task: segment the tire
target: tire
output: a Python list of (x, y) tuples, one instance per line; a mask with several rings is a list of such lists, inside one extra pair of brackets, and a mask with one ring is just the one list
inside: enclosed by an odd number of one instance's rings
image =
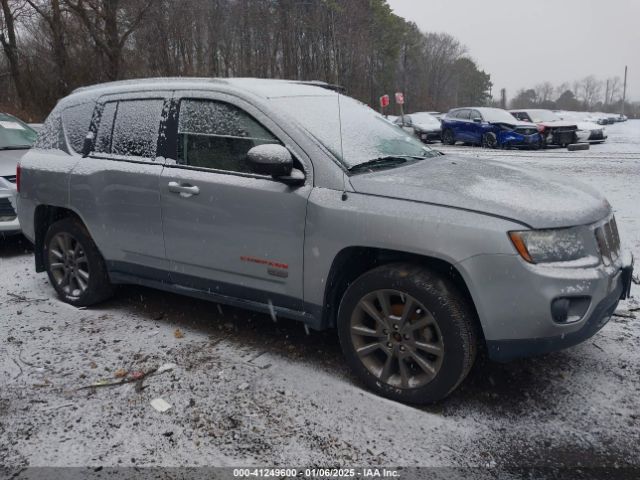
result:
[(447, 129), (442, 132), (442, 143), (448, 145), (453, 145), (456, 143), (455, 138), (455, 136), (452, 130), (448, 129)]
[(494, 149), (498, 147), (498, 140), (496, 134), (492, 132), (488, 132), (483, 134), (482, 139), (482, 147), (485, 148), (489, 148)]
[[(404, 403), (425, 404), (437, 402), (445, 398), (463, 381), (474, 363), (477, 351), (478, 335), (473, 309), (449, 279), (430, 270), (408, 264), (391, 264), (376, 268), (364, 274), (351, 284), (343, 296), (338, 314), (338, 330), (341, 346), (348, 364), (362, 382), (375, 393)], [(389, 314), (383, 315), (385, 307)]]
[(83, 224), (75, 218), (64, 218), (51, 225), (45, 235), (43, 251), (43, 257), (49, 278), (60, 299), (69, 304), (80, 307), (89, 306), (103, 301), (112, 296), (114, 289), (110, 282), (105, 263), (103, 258)]

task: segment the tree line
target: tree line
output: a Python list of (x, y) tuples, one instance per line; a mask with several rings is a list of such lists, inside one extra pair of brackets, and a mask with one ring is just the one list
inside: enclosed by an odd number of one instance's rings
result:
[[(611, 113), (618, 113), (622, 112), (623, 82), (620, 77), (614, 77), (603, 80), (598, 79), (593, 74), (571, 83), (566, 82), (559, 85), (554, 85), (549, 82), (540, 83), (532, 88), (519, 90), (509, 103), (512, 109), (526, 108), (556, 109), (574, 111), (599, 111)], [(629, 116), (640, 116), (640, 104), (626, 101), (623, 109)]]
[(105, 81), (153, 76), (195, 76), (218, 77), (244, 76), (324, 81), (344, 86), (348, 93), (375, 108), (381, 95), (404, 91), (407, 111), (430, 110), (444, 111), (455, 105), (488, 103), (491, 86), (490, 75), (480, 69), (458, 40), (447, 34), (421, 32), (416, 25), (394, 14), (385, 0), (0, 0), (0, 44), (4, 53), (0, 58), (0, 109), (13, 110), (32, 120), (42, 119), (59, 99), (77, 87)]

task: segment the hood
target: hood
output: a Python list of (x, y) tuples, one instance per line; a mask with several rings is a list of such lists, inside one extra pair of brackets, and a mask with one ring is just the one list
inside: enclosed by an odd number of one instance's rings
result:
[(593, 122), (587, 121), (580, 121), (582, 122), (577, 122), (577, 125), (578, 129), (583, 130), (604, 130), (604, 127)]
[(437, 121), (429, 123), (415, 123), (413, 124), (414, 128), (421, 130), (429, 131), (434, 130), (440, 130), (441, 128), (441, 123)]
[(537, 129), (537, 125), (533, 123), (515, 119), (512, 121), (507, 122), (501, 121), (494, 121), (488, 120), (489, 125), (490, 124), (497, 125), (503, 124), (504, 125), (510, 125), (515, 128), (517, 127), (521, 127), (532, 128)]
[(576, 123), (576, 122), (567, 121), (561, 120), (558, 120), (554, 121), (546, 121), (540, 122), (537, 124), (546, 127), (551, 127), (555, 128), (562, 127), (573, 128), (577, 128)]
[(11, 176), (16, 175), (16, 169), (18, 161), (30, 150), (24, 149), (19, 150), (0, 150), (0, 177)]
[(356, 192), (435, 204), (470, 210), (508, 218), (535, 228), (552, 228), (588, 224), (598, 221), (610, 213), (611, 207), (605, 198), (592, 188), (575, 181), (564, 181), (556, 176), (488, 160), (445, 155), (395, 168), (356, 175), (349, 179)]

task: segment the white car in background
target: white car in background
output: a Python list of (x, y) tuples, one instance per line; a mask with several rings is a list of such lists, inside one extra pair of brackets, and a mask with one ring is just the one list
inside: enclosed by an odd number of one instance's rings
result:
[(0, 237), (21, 232), (20, 226), (16, 212), (16, 169), (18, 162), (36, 140), (37, 133), (25, 123), (8, 114), (0, 113)]
[(577, 122), (576, 123), (580, 131), (589, 131), (590, 133), (586, 140), (591, 143), (604, 143), (608, 137), (605, 127), (595, 121), (593, 115), (587, 112), (554, 111), (557, 116), (564, 120)]
[(402, 128), (406, 131), (412, 133), (423, 142), (427, 143), (441, 139), (441, 121), (430, 113), (424, 112), (415, 112), (417, 113), (407, 114), (397, 118), (394, 123)]

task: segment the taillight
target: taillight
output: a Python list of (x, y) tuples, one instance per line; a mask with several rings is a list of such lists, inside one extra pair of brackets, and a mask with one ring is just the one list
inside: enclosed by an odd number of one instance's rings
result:
[(20, 192), (21, 176), (21, 167), (19, 163), (18, 162), (16, 169), (16, 187), (18, 192)]

